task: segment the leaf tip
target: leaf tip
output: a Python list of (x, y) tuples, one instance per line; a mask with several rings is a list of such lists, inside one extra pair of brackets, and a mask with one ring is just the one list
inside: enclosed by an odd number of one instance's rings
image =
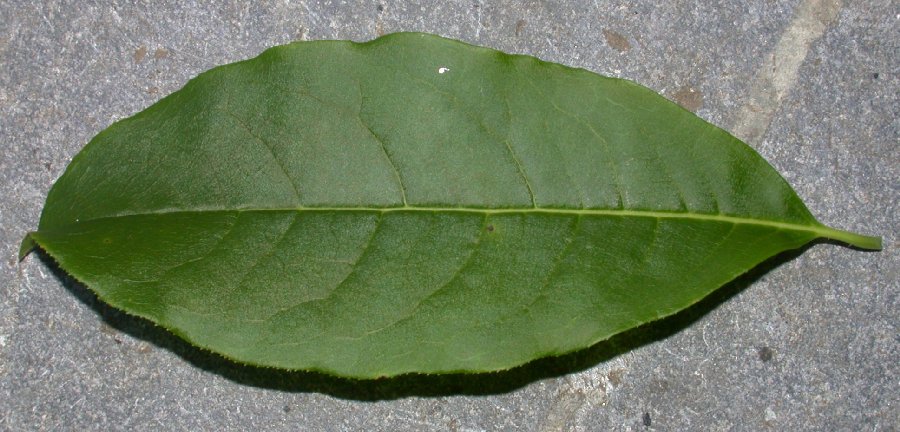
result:
[(880, 251), (883, 249), (882, 238), (878, 236), (870, 236), (856, 235), (859, 239), (855, 242), (848, 242), (850, 245), (858, 247), (864, 249), (876, 251)]
[(23, 239), (20, 245), (18, 255), (18, 259), (20, 262), (37, 246), (37, 242), (33, 239), (33, 232), (29, 232)]
[(882, 238), (879, 236), (868, 236), (846, 231), (825, 227), (824, 231), (821, 234), (823, 237), (844, 243), (853, 247), (866, 250), (879, 251), (883, 249)]

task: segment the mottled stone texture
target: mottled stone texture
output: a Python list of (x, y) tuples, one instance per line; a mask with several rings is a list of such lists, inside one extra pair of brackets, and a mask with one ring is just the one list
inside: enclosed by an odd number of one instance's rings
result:
[[(897, 310), (900, 150), (898, 113), (900, 32), (897, 5), (890, 0), (684, 1), (523, 1), (300, 1), (179, 4), (158, 2), (0, 1), (0, 251), (0, 430), (561, 430), (891, 430), (900, 425)], [(17, 246), (24, 233), (35, 228), (48, 187), (89, 139), (112, 122), (135, 113), (212, 66), (254, 56), (268, 46), (300, 39), (335, 38), (361, 40), (400, 30), (426, 31), (631, 79), (648, 86), (747, 140), (787, 178), (823, 223), (884, 236), (885, 251), (870, 254), (823, 243), (811, 247), (801, 256), (786, 256), (732, 284), (685, 313), (619, 337), (576, 355), (541, 361), (505, 374), (449, 378), (413, 377), (359, 384), (312, 374), (294, 374), (244, 368), (192, 348), (162, 330), (107, 308), (39, 253), (17, 262)]]

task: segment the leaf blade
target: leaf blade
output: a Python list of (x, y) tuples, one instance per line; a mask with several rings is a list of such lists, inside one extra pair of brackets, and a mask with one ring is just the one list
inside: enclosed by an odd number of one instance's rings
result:
[(98, 135), (75, 159), (50, 193), (38, 232), (29, 236), (110, 304), (158, 323), (199, 345), (247, 363), (368, 378), (406, 373), (478, 372), (508, 368), (535, 358), (580, 349), (633, 326), (674, 313), (776, 253), (797, 247), (822, 236), (864, 247), (881, 245), (873, 239), (824, 227), (816, 221), (790, 187), (761, 157), (735, 138), (634, 83), (426, 35), (402, 33), (363, 44), (344, 42), (299, 43), (269, 50), (258, 58), (208, 71), (176, 93)]

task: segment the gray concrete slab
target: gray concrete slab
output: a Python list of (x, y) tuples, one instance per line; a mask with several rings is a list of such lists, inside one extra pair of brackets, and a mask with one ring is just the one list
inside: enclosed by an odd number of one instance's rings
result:
[[(300, 1), (181, 4), (166, 2), (0, 1), (0, 251), (0, 429), (7, 430), (743, 430), (895, 430), (900, 426), (898, 348), (898, 207), (900, 168), (898, 84), (900, 68), (900, 8), (893, 0), (643, 1), (421, 1)], [(843, 228), (884, 235), (885, 251), (871, 254), (829, 244), (814, 245), (797, 258), (780, 260), (727, 287), (688, 312), (619, 337), (576, 355), (541, 361), (506, 374), (354, 383), (310, 374), (291, 374), (239, 367), (192, 348), (162, 330), (109, 309), (37, 253), (18, 264), (15, 252), (24, 233), (35, 228), (48, 188), (88, 140), (112, 122), (139, 111), (212, 66), (254, 56), (268, 46), (299, 39), (335, 38), (361, 40), (400, 30), (426, 31), (631, 79), (648, 86), (744, 138), (785, 175), (821, 221)]]

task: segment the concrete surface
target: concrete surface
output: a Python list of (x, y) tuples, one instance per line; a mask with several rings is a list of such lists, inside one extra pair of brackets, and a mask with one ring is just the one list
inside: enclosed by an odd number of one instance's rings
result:
[[(0, 1), (0, 250), (0, 430), (530, 430), (895, 430), (900, 427), (897, 239), (900, 189), (899, 100), (900, 8), (894, 0), (622, 1), (423, 1), (418, 5), (389, 1), (284, 1), (179, 5), (172, 2)], [(344, 38), (363, 40), (398, 30), (426, 31), (636, 80), (746, 139), (788, 179), (823, 223), (884, 236), (886, 250), (874, 254), (823, 243), (772, 262), (682, 315), (623, 335), (577, 355), (542, 361), (502, 375), (416, 378), (357, 383), (310, 374), (292, 374), (238, 367), (193, 349), (169, 334), (103, 306), (38, 253), (18, 263), (15, 252), (24, 233), (35, 228), (48, 188), (83, 145), (111, 122), (137, 112), (209, 67), (257, 55), (266, 47), (299, 39)]]

